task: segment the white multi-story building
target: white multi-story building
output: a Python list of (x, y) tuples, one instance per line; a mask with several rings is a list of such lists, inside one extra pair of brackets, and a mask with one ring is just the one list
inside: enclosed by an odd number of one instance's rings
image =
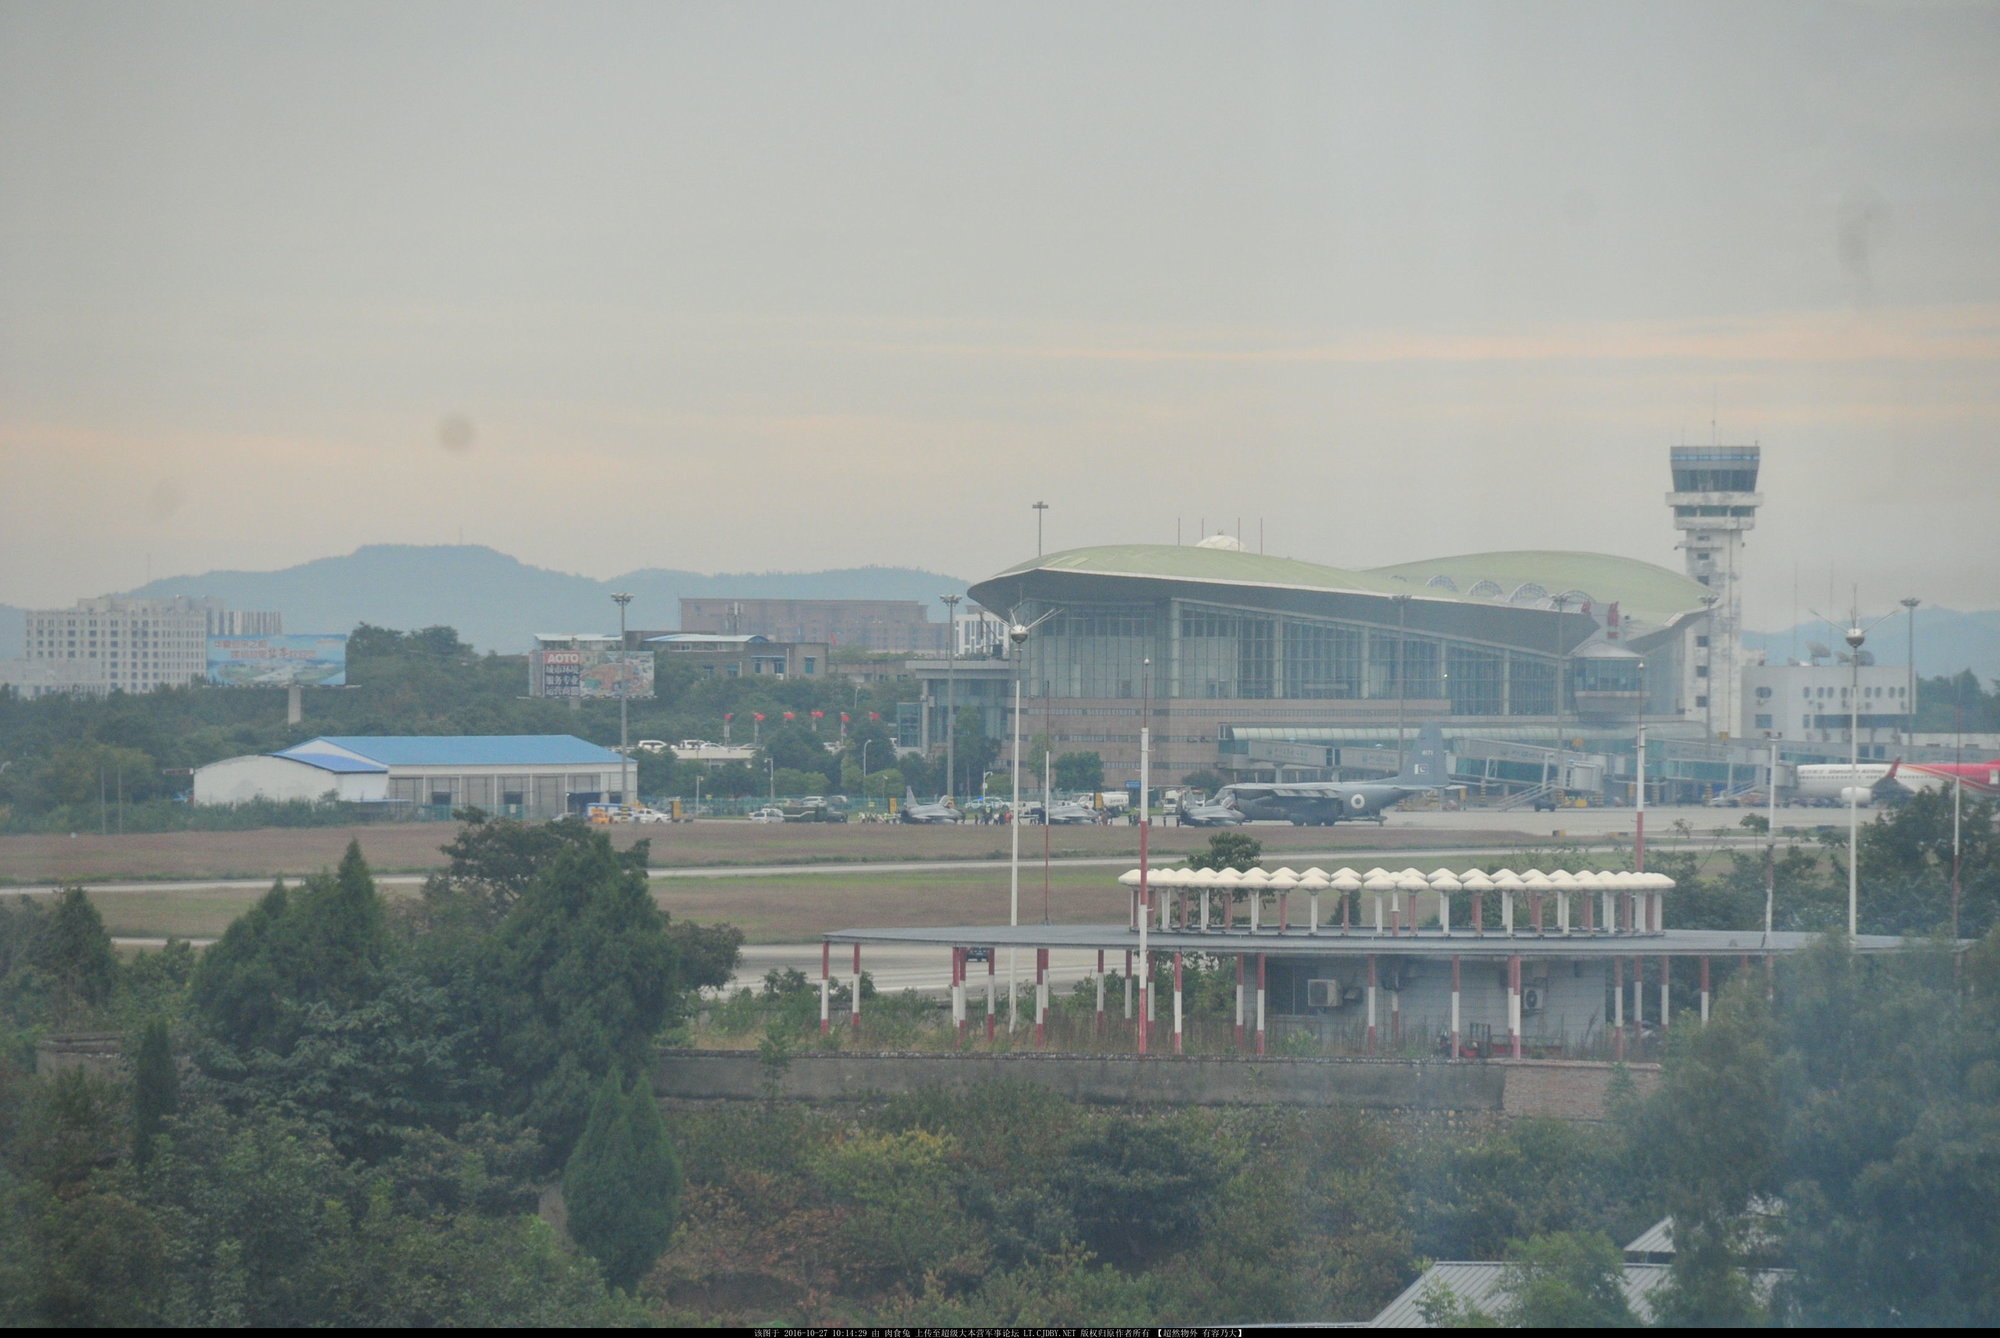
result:
[[(1907, 731), (1910, 713), (1907, 667), (1898, 665), (1818, 663), (1750, 666), (1743, 673), (1742, 737), (1749, 739), (1776, 737), (1795, 742), (1847, 742), (1858, 713), (1858, 745), (1893, 744)], [(1857, 712), (1853, 692), (1857, 677), (1860, 695)]]
[(283, 633), (280, 613), (227, 611), (219, 600), (188, 597), (149, 599), (108, 596), (82, 600), (69, 609), (28, 610), (24, 616), (24, 665), (20, 666), (23, 690), (38, 696), (42, 691), (145, 692), (159, 686), (182, 686), (206, 679), (210, 636), (265, 636)]

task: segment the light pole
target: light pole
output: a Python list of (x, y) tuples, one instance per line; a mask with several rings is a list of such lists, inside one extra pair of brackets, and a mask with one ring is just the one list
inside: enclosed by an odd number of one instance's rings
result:
[(1919, 597), (1904, 597), (1899, 602), (1908, 612), (1907, 628), (1908, 632), (1907, 655), (1908, 662), (1905, 710), (1906, 718), (1904, 733), (1906, 743), (1913, 741), (1916, 720), (1917, 694), (1914, 660), (1914, 612), (1920, 601)]
[(1858, 677), (1860, 651), (1867, 635), (1859, 625), (1858, 615), (1845, 634), (1845, 639), (1850, 648), (1851, 677), (1850, 710), (1850, 783), (1847, 788), (1849, 804), (1849, 851), (1848, 932), (1851, 940), (1858, 935), (1858, 799), (1861, 788), (1858, 767), (1858, 726), (1859, 704)]
[(1709, 595), (1701, 598), (1706, 610), (1703, 626), (1707, 629), (1705, 638), (1709, 643), (1699, 668), (1707, 670), (1706, 676), (1698, 678), (1705, 715), (1704, 720), (1705, 738), (1713, 741), (1714, 649), (1714, 633), (1715, 625), (1714, 612), (1719, 596)]
[(1044, 501), (1038, 501), (1032, 504), (1032, 509), (1036, 510), (1037, 538), (1037, 558), (1043, 554), (1043, 515), (1050, 506)]
[[(1008, 633), (1013, 655), (1013, 695), (1010, 836), (1010, 926), (1019, 927), (1019, 863), (1021, 728), (1021, 653), (1030, 633), (1030, 628), (1010, 618)], [(1009, 947), (1009, 1031), (1015, 1030), (1018, 1022), (1018, 989), (1017, 948)], [(1048, 802), (1044, 799), (1044, 813), (1046, 818)]]
[(1557, 595), (1552, 598), (1552, 605), (1556, 613), (1554, 647), (1552, 662), (1552, 704), (1554, 720), (1554, 750), (1551, 755), (1551, 764), (1554, 769), (1555, 786), (1559, 790), (1564, 789), (1562, 770), (1563, 643), (1561, 620), (1567, 601), (1567, 596)]
[(951, 801), (955, 796), (955, 680), (956, 634), (955, 611), (963, 596), (952, 594), (939, 597), (947, 609), (947, 683), (945, 728), (947, 749), (946, 799)]
[(766, 757), (768, 793), (770, 802), (775, 803), (774, 761), (770, 756)]
[(619, 609), (620, 625), (620, 650), (619, 677), (621, 784), (625, 792), (621, 794), (621, 802), (630, 802), (630, 786), (627, 768), (631, 766), (628, 749), (628, 721), (626, 645), (626, 623), (627, 607), (633, 598), (632, 594), (620, 592), (610, 596)]
[(864, 739), (861, 754), (861, 787), (864, 806), (869, 803), (867, 780), (868, 770), (868, 752), (873, 737)]
[(1406, 609), (1411, 596), (1407, 594), (1397, 594), (1392, 597), (1397, 606), (1398, 618), (1398, 654), (1396, 664), (1397, 686), (1397, 719), (1398, 735), (1397, 768), (1398, 774), (1406, 770), (1404, 759), (1405, 736), (1406, 670), (1407, 641), (1406, 634)]

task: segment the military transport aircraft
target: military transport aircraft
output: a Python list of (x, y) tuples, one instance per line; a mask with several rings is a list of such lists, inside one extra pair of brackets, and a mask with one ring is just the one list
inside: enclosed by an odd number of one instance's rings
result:
[(1339, 821), (1384, 820), (1384, 810), (1410, 795), (1441, 788), (1448, 782), (1446, 753), (1438, 726), (1426, 725), (1418, 734), (1411, 763), (1404, 773), (1386, 782), (1346, 782), (1236, 783), (1224, 787), (1216, 794), (1216, 805), (1226, 805), (1240, 811), (1246, 820), (1290, 821), (1294, 826), (1325, 826)]

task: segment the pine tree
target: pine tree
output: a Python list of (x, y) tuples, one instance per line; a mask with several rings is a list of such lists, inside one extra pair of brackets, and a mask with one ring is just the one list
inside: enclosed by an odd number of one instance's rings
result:
[(58, 1009), (67, 1019), (107, 1000), (116, 980), (116, 959), (101, 917), (82, 887), (70, 886), (62, 892), (48, 916), (40, 924), (34, 952), (35, 962), (55, 980), (58, 992)]
[(655, 1102), (642, 1078), (628, 1091), (620, 1073), (613, 1071), (600, 1083), (582, 1134), (566, 1168), (563, 1184), (571, 1237), (599, 1262), (612, 1286), (629, 1289), (636, 1285), (664, 1249), (672, 1233), (681, 1185), (681, 1169)]
[(135, 1164), (143, 1170), (151, 1160), (152, 1147), (167, 1118), (177, 1113), (179, 1094), (178, 1076), (167, 1025), (163, 1019), (154, 1019), (144, 1029), (135, 1061), (135, 1088), (133, 1108), (134, 1137), (133, 1154)]

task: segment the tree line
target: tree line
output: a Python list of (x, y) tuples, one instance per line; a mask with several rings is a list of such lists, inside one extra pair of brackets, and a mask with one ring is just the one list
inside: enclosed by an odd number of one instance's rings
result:
[[(650, 1091), (660, 1038), (678, 1025), (700, 989), (728, 979), (741, 941), (737, 930), (671, 922), (650, 897), (642, 848), (618, 853), (603, 836), (567, 823), (531, 826), (474, 815), (446, 849), (451, 862), (412, 899), (385, 903), (355, 845), (336, 868), (289, 887), (282, 880), (202, 954), (180, 942), (120, 964), (85, 890), (71, 887), (46, 904), (23, 896), (0, 911), (0, 1320), (12, 1324), (575, 1324), (639, 1317), (628, 1291), (663, 1248), (674, 1225), (682, 1172)], [(35, 1041), (77, 1027), (125, 1036), (130, 1069), (106, 1081), (77, 1068), (33, 1077)], [(566, 1187), (570, 1246), (534, 1212), (554, 1184)]]

